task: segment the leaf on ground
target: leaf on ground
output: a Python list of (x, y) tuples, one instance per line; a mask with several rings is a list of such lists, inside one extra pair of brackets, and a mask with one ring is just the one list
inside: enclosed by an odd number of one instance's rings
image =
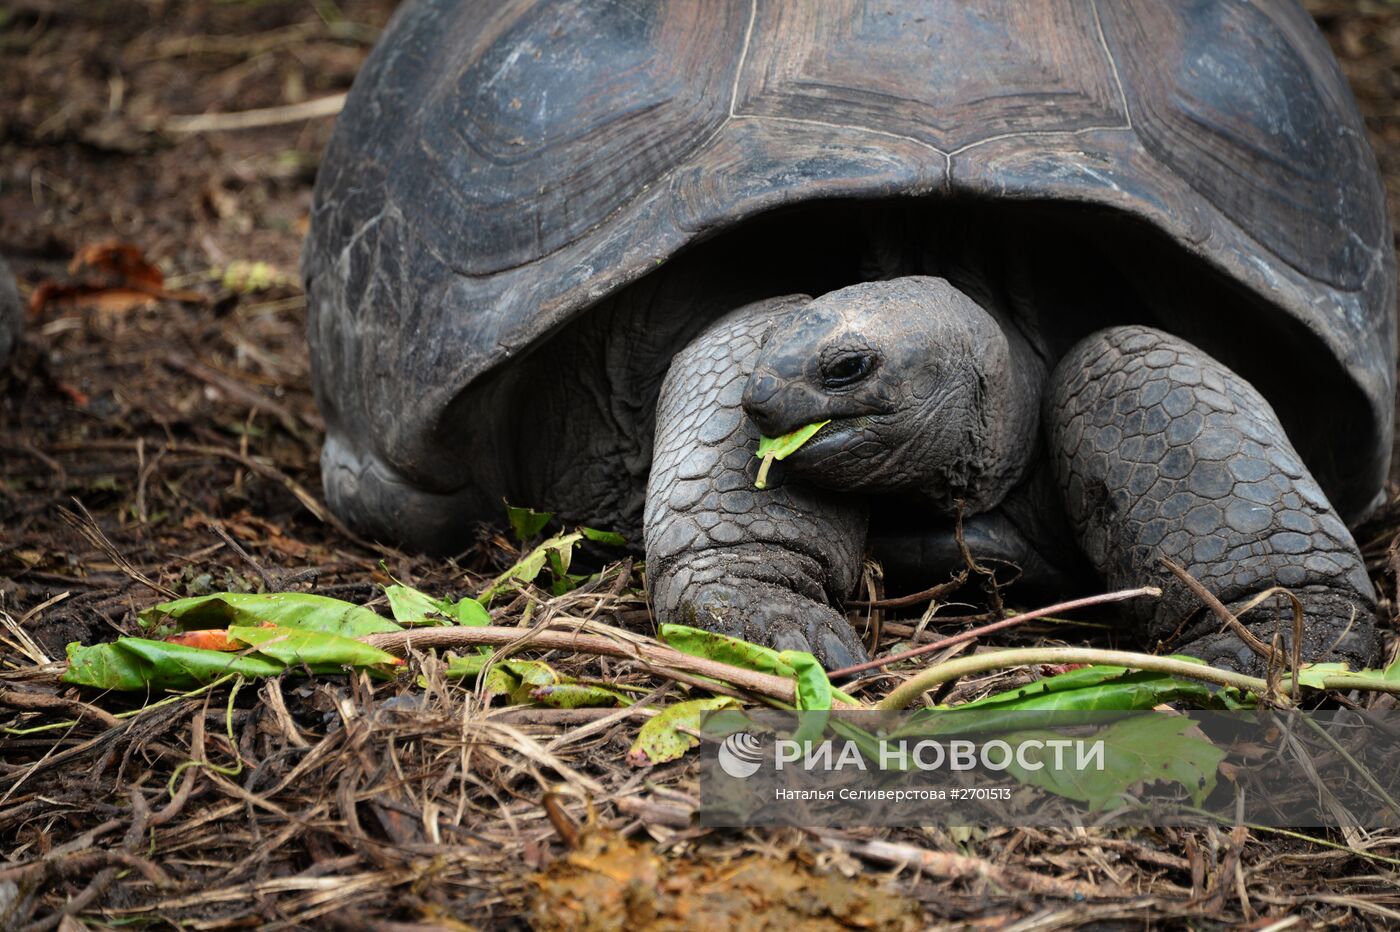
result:
[[(783, 677), (798, 678), (799, 674), (793, 662), (793, 656), (811, 657), (810, 653), (793, 651), (780, 653), (771, 648), (725, 635), (679, 624), (662, 624), (659, 629), (659, 637), (665, 644), (691, 656), (701, 657), (741, 668)], [(809, 678), (809, 694), (814, 702), (819, 702), (822, 688), (817, 682), (818, 671), (827, 696), (825, 708), (831, 709), (831, 697), (852, 704), (858, 704), (851, 696), (832, 687), (819, 663), (812, 658), (816, 670), (808, 669), (804, 675)], [(803, 689), (799, 678), (798, 689)]]
[(411, 587), (399, 583), (383, 586), (389, 604), (390, 612), (397, 623), (410, 626), (431, 626), (448, 624), (451, 620), (444, 615), (438, 601)]
[(837, 870), (819, 870), (798, 857), (777, 858), (763, 854), (720, 859), (700, 850), (692, 854), (681, 848), (660, 854), (650, 842), (638, 843), (613, 833), (589, 829), (576, 848), (551, 861), (545, 870), (530, 879), (536, 890), (527, 918), (529, 927), (545, 932), (581, 929), (655, 930), (660, 929), (800, 929), (816, 932), (857, 929), (905, 932), (929, 927), (919, 903), (864, 876), (849, 877)]
[(795, 676), (795, 669), (780, 656), (779, 652), (771, 648), (713, 632), (678, 624), (662, 624), (659, 630), (660, 639), (668, 645), (688, 655), (704, 658), (750, 670), (788, 677)]
[(317, 631), (274, 626), (260, 626), (255, 628), (231, 627), (228, 632), (229, 639), (255, 649), (258, 655), (275, 660), (289, 667), (306, 666), (314, 672), (337, 672), (345, 666), (362, 667), (403, 666), (404, 660), (356, 639)]
[(207, 650), (227, 652), (242, 650), (240, 646), (229, 641), (227, 629), (200, 629), (176, 634), (162, 639), (167, 643)]
[(171, 621), (183, 630), (206, 628), (251, 627), (268, 622), (284, 627), (318, 631), (350, 637), (401, 630), (401, 626), (365, 608), (333, 598), (305, 593), (231, 593), (225, 592), (161, 603), (142, 611), (139, 616), (142, 625), (149, 628)]
[(127, 651), (114, 644), (104, 644), (86, 647), (72, 641), (66, 646), (67, 666), (60, 678), (62, 682), (107, 690), (133, 691), (147, 689), (150, 679), (150, 666), (138, 655)]
[(40, 317), (49, 307), (60, 306), (75, 309), (86, 309), (106, 313), (117, 314), (153, 306), (158, 300), (156, 296), (144, 291), (129, 288), (63, 284), (49, 280), (40, 283), (31, 294), (28, 303), (28, 313), (33, 317)]
[[(507, 660), (490, 666), (485, 692), (488, 701), (498, 695), (508, 696), (512, 703), (537, 702), (546, 706), (562, 708), (603, 707), (631, 705), (631, 700), (625, 691), (604, 685), (583, 683), (559, 673), (543, 662)], [(470, 654), (465, 656), (449, 655), (445, 678), (450, 679), (476, 678), (488, 664), (489, 655)]]
[(538, 512), (530, 508), (517, 507), (506, 504), (507, 511), (510, 524), (518, 542), (523, 545), (536, 537), (554, 516), (552, 512)]
[[(473, 678), (479, 675), (489, 658), (490, 654), (480, 653), (474, 653), (461, 656), (449, 653), (445, 658), (448, 664), (442, 675), (448, 679), (460, 679)], [(420, 681), (420, 685), (426, 685), (425, 682)]]
[(833, 690), (826, 671), (813, 655), (807, 652), (788, 650), (781, 653), (778, 658), (793, 668), (796, 686), (796, 708), (805, 714), (798, 715), (799, 724), (791, 738), (801, 744), (819, 741), (825, 731), (833, 698)]
[[(488, 702), (499, 696), (506, 696), (510, 705), (533, 701), (532, 691), (574, 681), (561, 675), (546, 663), (539, 661), (508, 659), (489, 665), (483, 698)], [(478, 653), (462, 656), (448, 655), (448, 666), (443, 675), (447, 679), (477, 678), (492, 660), (489, 654)]]
[(505, 590), (514, 588), (534, 581), (545, 567), (551, 553), (556, 554), (563, 572), (567, 572), (575, 545), (584, 537), (578, 531), (551, 537), (536, 547), (519, 562), (493, 580), (482, 592), (478, 600), (487, 605), (494, 596)]
[(489, 612), (477, 599), (465, 597), (455, 602), (444, 602), (440, 603), (441, 610), (454, 619), (458, 625), (476, 627), (492, 625), (492, 620)]
[(414, 588), (397, 582), (383, 587), (389, 602), (391, 613), (399, 624), (411, 626), (435, 626), (448, 625), (485, 626), (491, 623), (489, 612), (475, 599), (466, 598), (456, 601), (445, 599), (436, 599)]
[(740, 704), (731, 697), (722, 696), (678, 702), (669, 706), (644, 724), (628, 754), (628, 762), (635, 766), (651, 766), (679, 759), (685, 752), (698, 744), (699, 739), (686, 731), (699, 732), (704, 713), (725, 708), (738, 708)]
[(238, 654), (207, 650), (140, 638), (121, 638), (114, 642), (84, 647), (75, 642), (67, 645), (68, 665), (62, 677), (63, 682), (102, 689), (135, 691), (149, 689), (182, 690), (208, 684), (228, 674), (239, 674), (251, 678), (276, 675), (284, 671), (286, 665), (256, 655)]
[(1245, 703), (1234, 690), (1213, 689), (1204, 683), (1147, 671), (1132, 671), (1118, 666), (1094, 665), (1071, 670), (958, 706), (958, 711), (974, 709), (1015, 711), (1131, 711), (1149, 709), (1166, 702), (1182, 701), (1206, 708), (1239, 708)]
[(201, 304), (205, 297), (197, 292), (173, 291), (165, 287), (163, 273), (134, 245), (117, 241), (105, 241), (84, 246), (77, 251), (69, 266), (70, 283), (46, 278), (31, 294), (28, 304), (30, 315), (41, 315), (49, 306), (60, 305), (85, 308), (112, 313), (128, 311), (151, 305), (160, 298)]
[(154, 265), (147, 260), (140, 249), (134, 245), (117, 241), (104, 241), (85, 245), (77, 250), (69, 265), (70, 275), (88, 271), (104, 274), (133, 287), (139, 287), (149, 290), (161, 290), (164, 286), (164, 276)]
[(541, 661), (519, 660), (512, 659), (498, 663), (496, 667), (509, 672), (515, 678), (515, 685), (509, 695), (510, 703), (521, 704), (531, 700), (531, 693), (536, 689), (558, 684), (563, 678), (549, 665)]
[(621, 535), (614, 532), (585, 527), (580, 527), (581, 533), (589, 540), (611, 546), (621, 547), (626, 546), (626, 539)]
[[(1114, 802), (1136, 785), (1156, 782), (1181, 784), (1197, 806), (1216, 788), (1218, 766), (1227, 753), (1204, 738), (1186, 733), (1197, 726), (1188, 716), (1149, 713), (1122, 719), (1083, 740), (1104, 742), (1104, 769), (1092, 767), (1054, 768), (1053, 748), (1026, 749), (1026, 757), (1047, 763), (1041, 770), (1023, 769), (1018, 758), (1012, 758), (1008, 771), (1022, 782), (1048, 790), (1053, 793), (1088, 804), (1091, 809), (1099, 810)], [(1005, 738), (1012, 745), (1035, 738), (1042, 740), (1064, 738), (1058, 732), (1022, 732)]]
[[(1300, 685), (1323, 689), (1323, 679), (1329, 677), (1341, 677), (1345, 680), (1339, 685), (1348, 689), (1362, 689), (1392, 686), (1400, 681), (1400, 657), (1384, 669), (1363, 669), (1352, 672), (1345, 663), (1320, 663), (1304, 664), (1298, 669)], [(1288, 674), (1284, 674), (1284, 679), (1288, 680)]]
[(538, 687), (530, 691), (530, 699), (548, 707), (561, 708), (624, 707), (632, 704), (631, 698), (624, 692), (616, 688), (594, 684), (571, 682), (562, 682), (557, 684)]

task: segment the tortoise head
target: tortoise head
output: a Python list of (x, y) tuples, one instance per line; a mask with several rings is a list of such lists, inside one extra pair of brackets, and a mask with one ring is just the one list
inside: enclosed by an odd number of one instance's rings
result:
[(1030, 453), (1038, 416), (1038, 396), (1014, 371), (1008, 338), (991, 314), (944, 280), (927, 277), (908, 277), (859, 284), (828, 293), (776, 320), (742, 396), (744, 411), (765, 436), (780, 436), (817, 421), (831, 421), (785, 462), (790, 474), (828, 489), (879, 493), (912, 491), (949, 513), (961, 499), (973, 510), (994, 505), (1014, 482)]

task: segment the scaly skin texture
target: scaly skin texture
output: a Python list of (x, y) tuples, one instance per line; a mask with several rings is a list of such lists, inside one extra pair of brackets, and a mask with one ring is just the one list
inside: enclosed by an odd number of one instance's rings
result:
[[(1375, 657), (1374, 593), (1354, 540), (1293, 448), (1270, 405), (1245, 381), (1193, 345), (1152, 328), (1125, 325), (1093, 333), (1070, 351), (1053, 374), (1044, 409), (1053, 469), (1083, 550), (1111, 587), (1152, 584), (1164, 587), (1161, 601), (1126, 603), (1123, 610), (1140, 623), (1146, 637), (1219, 666), (1258, 673), (1263, 661), (1233, 634), (1219, 633), (1220, 624), (1161, 562), (1164, 555), (1179, 564), (1234, 610), (1271, 585), (1287, 586), (1303, 600), (1306, 618), (1302, 654), (1305, 659), (1345, 660), (1360, 666)], [(1272, 600), (1241, 619), (1266, 644), (1270, 643), (1282, 613), (1283, 644), (1291, 651), (1291, 609), (1281, 612)]]
[(775, 469), (766, 491), (755, 490), (757, 430), (741, 408), (743, 392), (765, 336), (776, 317), (809, 299), (779, 298), (743, 307), (720, 320), (675, 357), (663, 386), (657, 412), (654, 456), (648, 483), (645, 522), (648, 575), (655, 612), (662, 622), (680, 622), (784, 649), (810, 650), (830, 668), (858, 662), (867, 655), (851, 627), (835, 607), (855, 585), (863, 555), (868, 517), (866, 505), (858, 498), (782, 481), (781, 469)]

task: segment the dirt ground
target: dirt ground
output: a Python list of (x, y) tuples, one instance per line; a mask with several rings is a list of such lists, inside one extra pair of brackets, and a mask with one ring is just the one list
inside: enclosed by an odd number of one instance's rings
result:
[[(438, 595), (465, 595), (520, 556), (506, 537), (491, 535), (454, 561), (432, 561), (368, 546), (339, 530), (320, 504), (318, 416), (311, 398), (297, 262), (318, 159), (332, 126), (325, 116), (230, 131), (180, 118), (306, 104), (345, 91), (394, 4), (385, 0), (112, 0), (102, 3), (17, 0), (0, 6), (0, 249), (36, 306), (10, 373), (0, 376), (0, 782), (0, 925), (8, 929), (322, 927), (401, 929), (534, 926), (675, 927), (703, 925), (910, 928), (929, 922), (998, 929), (1163, 925), (1257, 928), (1394, 927), (1400, 915), (1400, 836), (1347, 832), (1309, 838), (1250, 831), (710, 831), (689, 826), (697, 775), (687, 760), (643, 771), (625, 761), (641, 713), (612, 717), (484, 706), (470, 689), (446, 686), (427, 664), (428, 687), (336, 677), (286, 680), (186, 697), (137, 714), (141, 701), (56, 688), (52, 664), (71, 640), (93, 643), (136, 632), (135, 612), (165, 598), (221, 591), (310, 591), (380, 608), (389, 574)], [(1389, 3), (1311, 3), (1354, 85), (1387, 178), (1393, 224), (1400, 225), (1400, 9)], [(517, 598), (497, 613), (496, 624), (587, 616), (652, 634), (632, 565), (624, 563), (591, 590)], [(1394, 625), (1394, 550), (1400, 509), (1388, 508), (1358, 534)], [(635, 662), (552, 655), (556, 667), (649, 690), (660, 684)], [(134, 248), (155, 268), (118, 276), (113, 244)], [(651, 878), (647, 901), (618, 877)]]

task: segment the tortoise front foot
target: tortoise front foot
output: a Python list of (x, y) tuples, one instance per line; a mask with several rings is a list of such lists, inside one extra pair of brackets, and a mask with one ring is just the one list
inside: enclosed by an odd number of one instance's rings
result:
[[(1197, 656), (1217, 665), (1257, 674), (1268, 666), (1262, 655), (1221, 624), (1190, 588), (1171, 573), (1163, 558), (1176, 562), (1237, 615), (1258, 594), (1276, 586), (1288, 588), (1304, 605), (1304, 630), (1299, 652), (1302, 661), (1345, 661), (1358, 668), (1376, 659), (1375, 594), (1355, 541), (1292, 446), (1273, 409), (1249, 383), (1203, 351), (1174, 336), (1143, 326), (1123, 326), (1095, 333), (1076, 346), (1055, 370), (1046, 406), (1052, 460), (1066, 508), (1085, 553), (1113, 588), (1150, 584), (1163, 587), (1161, 600), (1129, 602), (1123, 611), (1139, 623), (1150, 647)], [(1263, 645), (1272, 645), (1277, 630), (1286, 659), (1292, 658), (1292, 604), (1285, 598), (1267, 600), (1240, 619)]]
[(772, 316), (793, 306), (793, 299), (777, 299), (740, 309), (713, 325), (674, 358), (659, 399), (653, 462), (648, 484), (645, 526), (648, 584), (658, 619), (700, 627), (780, 649), (809, 650), (830, 668), (849, 665), (866, 658), (859, 640), (835, 606), (854, 587), (863, 557), (867, 519), (864, 502), (783, 481), (778, 470), (767, 489), (755, 489), (757, 432), (740, 407), (742, 391)]
[[(1259, 651), (1259, 646), (1281, 650), (1283, 667), (1291, 666), (1294, 617), (1292, 601), (1280, 595), (1244, 613), (1252, 599), (1244, 599), (1227, 606), (1257, 641), (1253, 645), (1210, 615), (1195, 627), (1196, 631), (1213, 629), (1181, 645), (1176, 651), (1205, 661), (1214, 666), (1252, 675), (1262, 675), (1267, 669), (1266, 656)], [(1290, 591), (1302, 602), (1304, 613), (1303, 636), (1298, 655), (1306, 661), (1345, 662), (1353, 669), (1361, 669), (1373, 662), (1376, 649), (1374, 627), (1368, 609), (1358, 604), (1356, 593), (1327, 586), (1310, 586)]]
[(869, 657), (846, 617), (828, 605), (805, 598), (783, 587), (752, 580), (730, 580), (702, 586), (682, 597), (676, 615), (692, 626), (771, 647), (776, 650), (793, 650), (813, 653), (827, 669), (837, 669), (863, 662)]

